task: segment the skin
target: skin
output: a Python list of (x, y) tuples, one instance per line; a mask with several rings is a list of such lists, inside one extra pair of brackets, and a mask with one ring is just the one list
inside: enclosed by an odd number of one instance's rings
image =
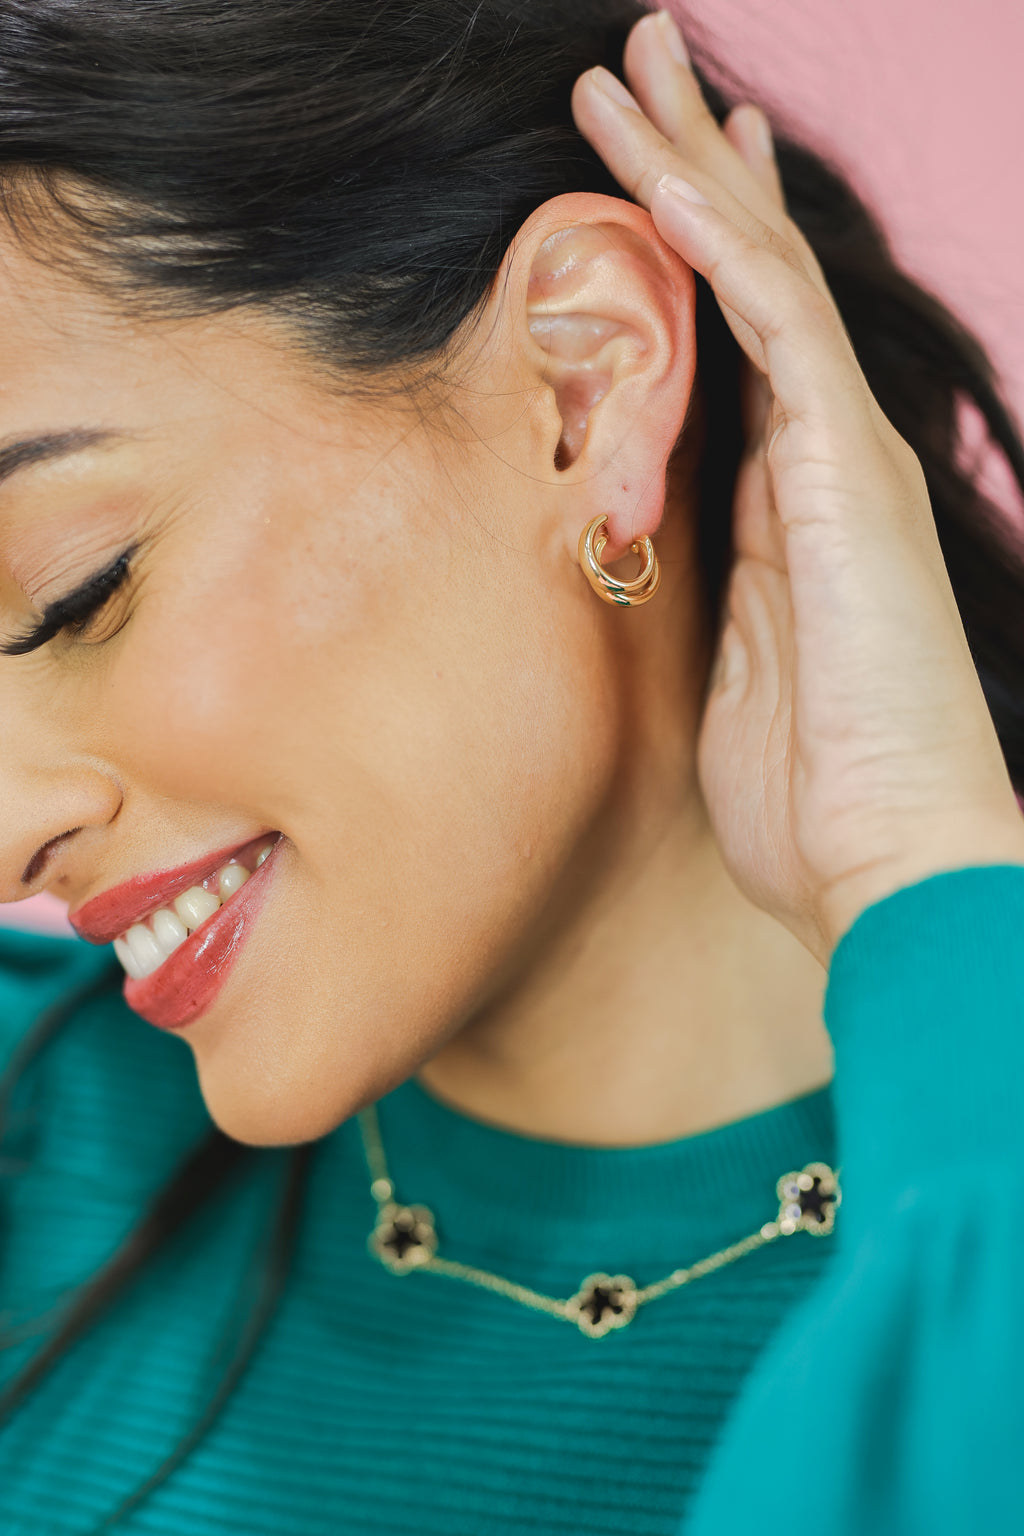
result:
[[(926, 524), (930, 514), (907, 457), (864, 459), (843, 353), (829, 332), (806, 389), (835, 379), (836, 409), (802, 437), (788, 426), (747, 473), (736, 526), (755, 541), (704, 700), (713, 650), (694, 553), (693, 444), (672, 454), (695, 384), (692, 267), (735, 282), (729, 298), (757, 353), (758, 308), (785, 301), (793, 323), (772, 350), (803, 356), (800, 303), (823, 330), (825, 300), (776, 253), (741, 294), (745, 255), (712, 218), (633, 174), (640, 203), (580, 195), (550, 201), (518, 233), (443, 399), (408, 380), (386, 399), (362, 400), (317, 372), (278, 324), (253, 312), (171, 324), (133, 319), (7, 239), (0, 250), (0, 441), (85, 426), (128, 432), (129, 441), (16, 474), (0, 492), (0, 620), (8, 633), (139, 540), (132, 583), (86, 633), (0, 664), (2, 901), (50, 890), (75, 906), (125, 879), (276, 828), (288, 839), (258, 927), (214, 1006), (184, 1031), (210, 1113), (230, 1136), (265, 1145), (313, 1139), (413, 1072), (459, 1109), (530, 1134), (606, 1146), (655, 1142), (709, 1128), (822, 1085), (832, 1068), (820, 1007), (830, 951), (863, 906), (932, 868), (1024, 854), (1013, 796)], [(680, 171), (747, 203), (746, 245), (762, 240), (766, 213), (787, 227), (768, 161), (746, 165), (742, 116), (724, 136), (706, 129), (687, 69), (652, 46), (654, 19), (634, 31), (626, 66), (653, 123), (664, 129), (669, 94), (696, 156), (684, 162), (654, 126), (585, 77), (574, 100), (578, 121), (626, 184), (639, 165)], [(578, 533), (597, 512), (608, 517), (607, 566), (630, 575), (629, 540), (655, 534), (664, 580), (652, 603), (630, 611), (601, 604), (577, 567)], [(801, 520), (797, 469), (827, 438), (868, 504), (886, 498), (860, 548), (835, 541), (844, 498), (817, 495), (814, 527)], [(936, 722), (954, 706), (965, 727), (956, 752), (939, 742), (912, 666), (885, 721), (866, 707), (901, 644), (923, 635)], [(917, 582), (893, 626), (856, 575), (876, 561)], [(842, 604), (834, 632), (797, 600), (804, 573)], [(820, 708), (840, 680), (846, 730), (827, 732)], [(811, 549), (789, 565), (789, 506)], [(903, 777), (862, 768), (880, 743)], [(870, 628), (853, 663), (842, 652), (866, 618)], [(927, 815), (909, 805), (925, 763)], [(55, 838), (30, 882), (25, 868)], [(784, 422), (801, 419), (793, 389)]]
[[(132, 582), (85, 634), (0, 663), (3, 718), (8, 724), (3, 771), (5, 898), (47, 889), (75, 905), (130, 876), (279, 828), (289, 840), (257, 930), (213, 1008), (184, 1031), (211, 1114), (229, 1134), (260, 1145), (313, 1138), (408, 1075), (460, 1031), (510, 1074), (500, 1105), (464, 1089), (466, 1047), (456, 1060), (455, 1096), (522, 1128), (607, 1143), (668, 1137), (798, 1091), (827, 1076), (827, 1053), (791, 1072), (793, 979), (808, 989), (798, 1016), (816, 1041), (820, 967), (733, 890), (711, 854), (692, 779), (697, 696), (705, 668), (683, 495), (660, 547), (667, 576), (657, 604), (626, 614), (598, 602), (575, 561), (579, 528), (612, 498), (626, 505), (663, 472), (693, 384), (692, 281), (639, 209), (609, 199), (571, 198), (547, 207), (522, 234), (503, 294), (465, 351), (459, 387), (446, 408), (413, 406), (408, 392), (371, 405), (329, 385), (265, 317), (243, 314), (169, 325), (132, 321), (8, 242), (3, 252), (0, 416), (3, 440), (86, 425), (127, 431), (130, 440), (16, 474), (2, 490), (0, 538), (4, 632), (17, 633), (38, 608), (140, 540)], [(763, 1039), (765, 965), (779, 977), (780, 1040)], [(764, 960), (742, 981), (729, 966), (747, 935)], [(30, 886), (19, 880), (38, 848), (69, 829)], [(716, 1101), (721, 1049), (746, 1065)], [(622, 1079), (623, 1017), (630, 1017), (630, 1072)], [(679, 1028), (679, 996), (691, 997), (693, 1029)], [(667, 1066), (680, 1087), (658, 1089)]]
[(576, 121), (626, 188), (651, 211), (660, 234), (709, 282), (747, 361), (750, 443), (733, 506), (734, 562), (714, 672), (697, 748), (700, 782), (725, 863), (740, 886), (827, 963), (838, 941), (867, 905), (929, 875), (974, 864), (1024, 863), (1024, 826), (946, 572), (921, 464), (881, 411), (867, 384), (813, 251), (786, 213), (767, 122), (755, 107), (738, 108), (721, 133), (705, 106), (678, 27), (665, 11), (635, 26), (623, 61), (635, 97), (603, 69), (587, 72), (573, 93)]

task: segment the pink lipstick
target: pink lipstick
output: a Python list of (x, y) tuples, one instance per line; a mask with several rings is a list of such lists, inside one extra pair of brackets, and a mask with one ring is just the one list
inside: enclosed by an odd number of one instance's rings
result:
[[(282, 835), (264, 834), (246, 844), (217, 850), (186, 866), (134, 878), (84, 904), (68, 917), (78, 933), (90, 942), (105, 943), (120, 938), (154, 914), (177, 921), (168, 910), (176, 898), (201, 886), (198, 896), (217, 890), (218, 872), (228, 865), (241, 865), (247, 874), (243, 884), (210, 913), (188, 932), (179, 922), (176, 945), (164, 959), (158, 954), (143, 970), (155, 965), (148, 975), (126, 976), (123, 995), (130, 1008), (155, 1026), (166, 1029), (182, 1028), (208, 1009), (217, 997), (254, 926), (273, 877)], [(123, 942), (116, 946), (129, 969), (140, 969), (124, 956)], [(146, 941), (157, 948), (151, 933)]]

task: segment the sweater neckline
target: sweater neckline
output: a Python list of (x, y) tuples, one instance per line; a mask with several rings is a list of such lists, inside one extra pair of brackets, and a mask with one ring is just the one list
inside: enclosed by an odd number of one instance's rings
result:
[[(835, 1162), (831, 1085), (755, 1114), (691, 1136), (641, 1147), (600, 1148), (532, 1137), (479, 1120), (450, 1106), (411, 1077), (379, 1102), (378, 1114), (388, 1162), (399, 1202), (428, 1204), (455, 1245), (514, 1255), (576, 1238), (609, 1240), (616, 1251), (634, 1253), (653, 1264), (671, 1255), (673, 1262), (714, 1249), (754, 1231), (777, 1214), (776, 1179), (814, 1159)], [(367, 1176), (356, 1126), (350, 1122), (360, 1173)]]

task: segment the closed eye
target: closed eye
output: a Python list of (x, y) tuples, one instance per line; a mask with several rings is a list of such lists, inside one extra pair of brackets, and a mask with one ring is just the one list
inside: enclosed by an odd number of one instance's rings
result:
[(130, 574), (131, 564), (139, 546), (132, 546), (118, 557), (109, 567), (90, 577), (70, 594), (51, 603), (45, 609), (41, 620), (28, 631), (15, 639), (0, 644), (0, 654), (14, 656), (27, 654), (40, 648), (66, 629), (79, 634), (124, 584)]

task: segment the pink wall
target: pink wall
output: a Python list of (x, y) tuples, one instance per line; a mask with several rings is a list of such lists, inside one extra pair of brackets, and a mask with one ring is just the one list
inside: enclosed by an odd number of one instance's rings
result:
[(827, 149), (884, 217), (897, 253), (915, 276), (926, 281), (976, 329), (993, 354), (1019, 416), (1024, 416), (1024, 269), (1017, 243), (1024, 240), (1024, 182), (1020, 162), (1024, 139), (1024, 7), (1019, 0), (821, 0), (690, 0), (688, 10), (700, 21), (716, 54), (774, 102), (814, 147)]
[[(1020, 169), (1024, 129), (1024, 91), (1019, 80), (1024, 53), (1024, 4), (1013, 0), (831, 0), (694, 0), (692, 6), (717, 54), (781, 109), (788, 121), (803, 128), (811, 144), (826, 149), (884, 215), (897, 252), (914, 275), (926, 281), (974, 327), (993, 355), (1019, 416), (1024, 417), (1024, 268), (1016, 242), (1024, 242), (1024, 181)], [(62, 906), (43, 899), (0, 909), (0, 919), (65, 928)]]
[(25, 928), (43, 932), (52, 932), (72, 936), (72, 931), (65, 918), (65, 905), (45, 895), (12, 905), (0, 904), (0, 926)]

